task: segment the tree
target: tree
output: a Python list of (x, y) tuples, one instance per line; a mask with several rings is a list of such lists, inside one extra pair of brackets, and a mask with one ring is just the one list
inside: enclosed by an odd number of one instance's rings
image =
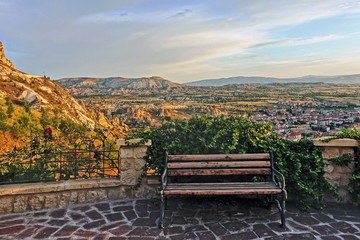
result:
[(47, 112), (44, 108), (41, 108), (41, 114), (40, 123), (42, 127), (44, 130), (51, 125), (51, 120)]
[(12, 102), (10, 98), (8, 97), (6, 98), (7, 112), (6, 111), (8, 118), (11, 118), (12, 116), (13, 111), (14, 113), (14, 107)]
[(29, 103), (26, 101), (24, 103), (24, 108), (25, 112), (31, 115), (31, 111)]
[(3, 109), (1, 107), (0, 110), (0, 128), (1, 130), (5, 130), (7, 126), (6, 123), (6, 118), (7, 118), (5, 113)]

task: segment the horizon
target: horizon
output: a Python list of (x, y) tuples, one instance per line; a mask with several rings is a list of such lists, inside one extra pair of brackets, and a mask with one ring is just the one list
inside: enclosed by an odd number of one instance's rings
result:
[(360, 49), (356, 47), (360, 44), (360, 1), (349, 0), (300, 1), (283, 1), (269, 2), (264, 0), (252, 1), (230, 1), (225, 4), (221, 1), (215, 0), (205, 2), (199, 1), (166, 1), (162, 0), (114, 1), (101, 2), (80, 0), (75, 2), (55, 0), (50, 2), (43, 0), (16, 0), (12, 1), (0, 0), (0, 20), (7, 23), (0, 26), (1, 37), (7, 58), (11, 60), (18, 69), (32, 75), (45, 75), (54, 79), (83, 77), (106, 78), (110, 76), (141, 76), (125, 78), (140, 78), (146, 76), (158, 76), (177, 83), (185, 83), (211, 79), (236, 77), (297, 78), (310, 75), (323, 76), (346, 75), (359, 74)]

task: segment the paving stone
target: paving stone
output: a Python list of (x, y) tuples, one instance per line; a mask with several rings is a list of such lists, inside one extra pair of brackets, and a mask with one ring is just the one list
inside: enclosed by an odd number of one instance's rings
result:
[(323, 240), (342, 240), (342, 238), (335, 236), (321, 236), (319, 237)]
[(317, 238), (313, 235), (309, 233), (301, 233), (297, 234), (296, 233), (292, 234), (286, 234), (282, 236), (284, 239), (295, 240), (308, 240), (315, 239)]
[(187, 224), (186, 220), (185, 219), (183, 216), (173, 216), (171, 221), (173, 225), (174, 224), (183, 224), (181, 225)]
[(67, 211), (66, 209), (58, 209), (56, 210), (55, 210), (50, 213), (50, 217), (57, 218), (63, 218), (65, 214)]
[(233, 232), (243, 231), (246, 227), (247, 228), (251, 226), (244, 222), (230, 222), (228, 223), (224, 223), (222, 224), (228, 231)]
[(133, 206), (116, 206), (118, 207), (113, 207), (113, 211), (117, 212), (124, 211), (133, 210)]
[(92, 220), (96, 220), (104, 218), (103, 217), (99, 212), (95, 210), (91, 210), (91, 211), (85, 213), (85, 215), (92, 219)]
[(130, 221), (136, 218), (137, 216), (135, 212), (136, 211), (130, 210), (128, 211), (123, 212), (123, 213), (128, 220)]
[(286, 222), (287, 226), (288, 226), (300, 231), (310, 231), (310, 228), (295, 222), (290, 220), (287, 220)]
[(138, 218), (133, 222), (133, 226), (150, 226), (153, 224), (149, 223), (152, 221), (148, 218)]
[(148, 205), (140, 204), (136, 203), (135, 208), (136, 211), (138, 216), (141, 217), (148, 217), (147, 206)]
[(349, 222), (360, 223), (360, 217), (346, 216), (338, 216), (337, 219), (338, 220)]
[(343, 232), (344, 233), (354, 233), (359, 231), (356, 229), (350, 224), (346, 222), (335, 222), (330, 224), (331, 226), (339, 231)]
[(332, 227), (328, 225), (322, 225), (318, 226), (313, 226), (312, 228), (316, 231), (321, 235), (329, 235), (339, 233), (337, 230)]
[(121, 225), (123, 226), (120, 226), (114, 229), (110, 230), (111, 233), (117, 236), (123, 235), (129, 232), (133, 229), (131, 226), (125, 225)]
[(107, 203), (98, 203), (100, 204), (95, 204), (95, 207), (100, 211), (105, 211), (110, 210), (110, 205)]
[(19, 214), (9, 214), (11, 215), (6, 215), (0, 216), (0, 222), (16, 218), (19, 218), (23, 216)]
[(119, 226), (124, 225), (125, 223), (124, 221), (121, 221), (117, 222), (105, 225), (100, 228), (100, 231), (106, 231), (110, 229), (112, 229)]
[(360, 238), (354, 235), (339, 235), (345, 240), (359, 240)]
[(73, 208), (73, 210), (83, 212), (85, 212), (91, 209), (91, 207), (87, 205), (83, 206), (78, 206)]
[(151, 236), (153, 237), (158, 236), (161, 232), (163, 230), (156, 228), (150, 228), (138, 227), (129, 232), (127, 236), (143, 236), (147, 237)]
[(197, 237), (201, 240), (216, 240), (216, 236), (214, 236), (214, 234), (212, 232), (208, 231), (204, 232), (197, 232), (195, 233)]
[(314, 217), (318, 220), (323, 223), (329, 223), (337, 221), (333, 218), (325, 214), (319, 213), (321, 214), (313, 214), (312, 217)]
[(2, 222), (0, 222), (0, 228), (9, 227), (16, 225), (22, 224), (24, 223), (24, 219), (17, 219), (8, 221)]
[(181, 227), (167, 227), (169, 228), (164, 228), (164, 230), (163, 230), (165, 235), (173, 235), (178, 234), (182, 234), (186, 231)]
[(188, 232), (183, 234), (184, 238), (182, 239), (187, 239), (191, 240), (195, 239), (193, 240), (197, 239), (197, 235), (196, 237), (195, 233), (191, 232)]
[(185, 229), (185, 233), (188, 232), (195, 232), (206, 231), (207, 229), (202, 225), (189, 225), (191, 226), (186, 226)]
[(61, 236), (69, 236), (80, 227), (72, 225), (71, 225), (67, 225), (63, 227), (53, 235), (58, 237)]
[(253, 239), (258, 239), (258, 236), (253, 232), (241, 232), (241, 233), (226, 235), (221, 237), (220, 239), (223, 240), (227, 240), (244, 239), (248, 239), (246, 240)]
[(58, 228), (52, 227), (48, 227), (41, 229), (38, 234), (37, 233), (34, 237), (34, 239), (49, 239), (49, 238), (52, 234), (58, 230)]
[(52, 226), (62, 226), (69, 222), (69, 220), (56, 219), (52, 219), (50, 220), (46, 223)]
[(77, 221), (77, 220), (85, 218), (85, 216), (81, 214), (74, 212), (73, 212), (68, 215), (75, 221)]
[(83, 228), (88, 229), (86, 230), (96, 228), (101, 226), (102, 225), (106, 224), (106, 221), (103, 219), (95, 221), (83, 225)]
[(98, 232), (91, 231), (87, 231), (79, 229), (80, 230), (78, 230), (72, 234), (79, 236), (84, 237), (88, 239), (93, 237), (98, 234), (96, 233)]
[(206, 228), (207, 227), (218, 236), (224, 235), (228, 233), (228, 231), (225, 227), (218, 223), (215, 223), (211, 224), (206, 224)]
[(280, 227), (280, 223), (272, 222), (273, 223), (268, 223), (267, 226), (272, 230), (278, 232), (288, 232), (289, 230), (288, 228), (284, 228)]
[(262, 224), (256, 224), (254, 225), (253, 226), (253, 231), (260, 237), (264, 237), (275, 236), (278, 235), (269, 228), (266, 225)]
[(28, 238), (35, 234), (38, 230), (38, 229), (42, 227), (43, 226), (39, 226), (39, 228), (36, 227), (32, 228), (28, 228), (23, 231), (17, 235), (16, 235), (15, 239), (21, 239)]
[(293, 217), (293, 220), (299, 223), (304, 225), (309, 226), (315, 225), (321, 223), (318, 220), (310, 216), (300, 216), (296, 217)]
[(111, 214), (106, 214), (105, 216), (108, 220), (109, 221), (113, 222), (116, 221), (123, 220), (124, 218), (122, 214), (120, 213), (113, 213)]
[(103, 240), (108, 239), (109, 235), (104, 233), (102, 233), (97, 235), (91, 240)]
[(173, 235), (168, 238), (171, 240), (182, 240), (186, 239), (185, 236), (185, 234), (176, 234), (178, 235)]
[(119, 236), (121, 237), (110, 237), (109, 240), (120, 240), (127, 239), (127, 237), (122, 236), (124, 237)]
[(0, 236), (5, 235), (13, 235), (18, 233), (24, 230), (25, 228), (25, 226), (23, 225), (19, 225), (17, 226), (13, 226), (0, 229)]
[(47, 215), (48, 212), (46, 211), (42, 211), (40, 212), (34, 212), (33, 215), (35, 217), (42, 217), (46, 215)]

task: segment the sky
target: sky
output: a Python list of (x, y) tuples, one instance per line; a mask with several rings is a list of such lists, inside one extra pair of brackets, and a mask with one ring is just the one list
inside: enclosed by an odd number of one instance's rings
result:
[(335, 75), (360, 73), (360, 0), (171, 0), (104, 0), (0, 0), (0, 39), (3, 43), (6, 55), (20, 71), (35, 75), (45, 75), (53, 79), (68, 77), (140, 77), (159, 76), (172, 81), (181, 83), (205, 79), (239, 76), (296, 77), (307, 75)]

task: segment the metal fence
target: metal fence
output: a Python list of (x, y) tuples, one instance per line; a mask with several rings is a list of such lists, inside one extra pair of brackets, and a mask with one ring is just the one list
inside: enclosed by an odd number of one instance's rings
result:
[(119, 150), (102, 148), (101, 150), (94, 150), (89, 147), (88, 149), (77, 149), (76, 147), (73, 149), (68, 149), (65, 151), (54, 153), (41, 152), (43, 153), (34, 153), (31, 157), (27, 157), (19, 161), (9, 161), (9, 155), (0, 155), (0, 184), (52, 181), (74, 179), (114, 178), (118, 178), (120, 175), (120, 161)]

